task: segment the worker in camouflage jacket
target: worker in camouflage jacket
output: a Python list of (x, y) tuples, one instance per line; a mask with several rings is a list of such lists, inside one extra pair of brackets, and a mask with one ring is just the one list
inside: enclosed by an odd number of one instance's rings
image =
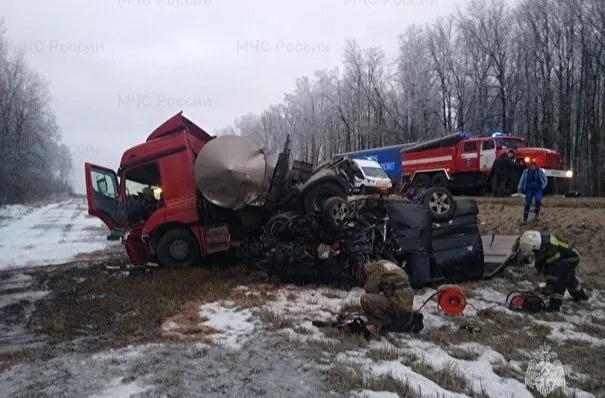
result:
[(411, 316), (413, 309), (414, 292), (410, 285), (408, 277), (405, 271), (397, 265), (387, 260), (379, 260), (364, 265), (364, 274), (366, 282), (364, 287), (366, 292), (360, 299), (363, 311), (367, 318), (370, 325), (369, 328), (372, 332), (379, 332), (384, 328), (390, 326), (399, 318), (403, 315), (407, 315)]
[(548, 311), (559, 311), (566, 289), (575, 301), (583, 301), (588, 300), (588, 296), (580, 284), (576, 276), (576, 270), (580, 260), (579, 252), (573, 247), (556, 236), (553, 233), (530, 230), (524, 232), (519, 239), (519, 250), (523, 256), (533, 256), (536, 269), (546, 275), (546, 286), (542, 293), (550, 294), (549, 300)]

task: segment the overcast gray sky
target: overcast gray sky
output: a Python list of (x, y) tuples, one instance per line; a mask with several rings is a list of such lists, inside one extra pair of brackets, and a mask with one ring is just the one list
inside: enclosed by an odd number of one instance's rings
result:
[(422, 23), (453, 12), (461, 0), (214, 0), (0, 0), (0, 16), (4, 16), (9, 40), (24, 47), (28, 64), (48, 79), (53, 98), (52, 107), (56, 114), (66, 144), (72, 148), (75, 163), (74, 184), (79, 192), (83, 192), (83, 163), (87, 161), (117, 169), (122, 152), (127, 148), (142, 142), (153, 129), (179, 110), (209, 132), (227, 125), (246, 112), (259, 113), (271, 104), (281, 102), (284, 94), (292, 90), (296, 78), (312, 74), (315, 70), (335, 67), (342, 63), (344, 41), (349, 38), (356, 39), (363, 47), (380, 45), (390, 57), (396, 55), (397, 37), (409, 24)]

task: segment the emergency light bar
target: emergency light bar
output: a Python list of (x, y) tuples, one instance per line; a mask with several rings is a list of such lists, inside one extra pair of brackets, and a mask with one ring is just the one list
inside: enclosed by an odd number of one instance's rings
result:
[(492, 134), (492, 137), (511, 136), (510, 135), (509, 133), (497, 132), (496, 132)]

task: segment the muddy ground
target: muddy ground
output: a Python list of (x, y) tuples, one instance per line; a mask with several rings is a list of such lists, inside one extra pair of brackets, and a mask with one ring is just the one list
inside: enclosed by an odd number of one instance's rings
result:
[[(175, 271), (155, 269), (145, 271), (125, 272), (107, 267), (118, 267), (129, 262), (122, 251), (82, 257), (79, 261), (57, 266), (24, 269), (0, 272), (0, 390), (3, 396), (77, 396), (122, 391), (123, 396), (130, 394), (176, 396), (328, 396), (327, 383), (330, 377), (309, 366), (314, 353), (307, 350), (290, 350), (288, 341), (275, 335), (257, 336), (240, 351), (232, 352), (219, 347), (198, 346), (165, 337), (159, 328), (167, 318), (181, 311), (188, 303), (231, 299), (243, 306), (255, 307), (259, 299), (234, 295), (232, 288), (239, 285), (266, 282), (262, 274), (248, 272), (242, 268), (226, 268), (222, 265)], [(602, 259), (605, 253), (605, 199), (545, 198), (540, 222), (521, 226), (522, 198), (479, 198), (481, 233), (518, 234), (528, 228), (551, 229), (578, 246), (583, 256), (579, 276), (588, 288), (603, 288)], [(109, 349), (116, 349), (109, 354), (96, 354)]]
[(605, 288), (605, 198), (582, 198), (544, 197), (539, 221), (533, 221), (534, 214), (530, 213), (529, 221), (526, 226), (521, 224), (524, 202), (523, 197), (495, 198), (475, 198), (478, 202), (481, 234), (488, 234), (517, 235), (528, 229), (547, 230), (551, 231), (578, 248), (582, 257), (578, 273), (586, 282), (589, 287)]

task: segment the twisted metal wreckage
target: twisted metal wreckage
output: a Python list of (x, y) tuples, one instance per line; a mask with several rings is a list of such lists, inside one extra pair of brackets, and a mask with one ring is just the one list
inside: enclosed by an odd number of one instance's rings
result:
[[(347, 286), (363, 286), (362, 265), (371, 260), (387, 259), (401, 266), (409, 264), (406, 268), (414, 287), (492, 278), (515, 260), (514, 250), (490, 272), (486, 272), (483, 242), (477, 223), (478, 207), (473, 199), (454, 200), (450, 192), (443, 188), (416, 191), (411, 188), (401, 195), (353, 195), (353, 183), (356, 173), (354, 163), (345, 157), (327, 162), (312, 170), (296, 167), (290, 168), (290, 143), (288, 138), (275, 166), (268, 191), (260, 212), (246, 216), (246, 210), (239, 210), (237, 220), (232, 220), (230, 225), (239, 224), (239, 240), (233, 241), (231, 253), (238, 260), (265, 271), (276, 281), (295, 283), (335, 283)], [(205, 194), (214, 204), (206, 203), (205, 216), (215, 222), (222, 217), (215, 216), (216, 204), (226, 200), (229, 194), (224, 191), (219, 195)], [(217, 137), (216, 148), (222, 137)]]

